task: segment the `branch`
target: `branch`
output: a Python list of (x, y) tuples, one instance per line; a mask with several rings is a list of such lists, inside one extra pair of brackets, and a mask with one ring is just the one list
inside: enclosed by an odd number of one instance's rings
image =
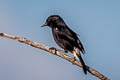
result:
[[(76, 65), (77, 65), (77, 66), (82, 68), (82, 64), (77, 61), (74, 61), (74, 59), (67, 55), (62, 51), (57, 49), (53, 50), (49, 49), (49, 47), (43, 44), (35, 42), (32, 41), (27, 39), (28, 38), (19, 37), (11, 35), (4, 33), (0, 33), (0, 37), (2, 37), (12, 39), (20, 42), (31, 46), (36, 48), (41, 49), (55, 55), (60, 57)], [(102, 80), (111, 80), (99, 72), (92, 68), (86, 65), (87, 66), (87, 70), (88, 72)]]

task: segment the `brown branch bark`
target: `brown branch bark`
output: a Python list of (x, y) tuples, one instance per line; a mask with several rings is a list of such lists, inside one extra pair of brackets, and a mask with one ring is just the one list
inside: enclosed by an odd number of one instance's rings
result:
[[(43, 44), (35, 42), (32, 41), (27, 39), (28, 38), (19, 37), (11, 35), (4, 33), (0, 33), (0, 37), (8, 38), (11, 39), (16, 40), (20, 42), (34, 47), (37, 48), (41, 49), (55, 55), (60, 57), (78, 66), (78, 67), (82, 67), (81, 63), (77, 62), (79, 61), (74, 61), (74, 59), (67, 55), (62, 51), (57, 49), (53, 50), (49, 49), (49, 47)], [(88, 72), (102, 80), (111, 80), (99, 72), (92, 68), (86, 65), (87, 67)]]

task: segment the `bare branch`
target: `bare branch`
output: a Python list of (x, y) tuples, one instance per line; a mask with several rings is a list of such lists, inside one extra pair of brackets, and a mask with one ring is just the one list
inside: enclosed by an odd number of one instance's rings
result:
[[(82, 67), (81, 63), (77, 62), (79, 61), (74, 61), (74, 59), (64, 53), (65, 52), (57, 49), (53, 50), (52, 50), (47, 46), (43, 44), (32, 41), (27, 39), (28, 38), (19, 37), (11, 35), (9, 35), (5, 33), (0, 33), (0, 37), (2, 37), (11, 39), (16, 40), (22, 43), (24, 43), (28, 45), (32, 46), (36, 48), (38, 48), (53, 54), (62, 58), (80, 67)], [(87, 67), (88, 72), (102, 80), (111, 80), (99, 72), (92, 68), (88, 66)]]

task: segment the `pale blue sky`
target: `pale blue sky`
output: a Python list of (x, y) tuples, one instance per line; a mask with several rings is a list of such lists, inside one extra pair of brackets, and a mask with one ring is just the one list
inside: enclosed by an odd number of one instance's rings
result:
[[(45, 21), (48, 16), (52, 14), (56, 14), (61, 16), (65, 21), (71, 29), (78, 33), (80, 35), (80, 39), (85, 47), (86, 53), (83, 57), (86, 64), (97, 70), (107, 76), (113, 80), (119, 80), (120, 78), (120, 69), (119, 71), (120, 65), (120, 1), (118, 0), (83, 0), (85, 1), (79, 0), (0, 0), (0, 32), (4, 32), (10, 34), (25, 37), (31, 40), (38, 42), (40, 42), (49, 46), (53, 46), (59, 48), (54, 41), (50, 29), (46, 27), (47, 28), (41, 28), (40, 25), (44, 24)], [(47, 53), (47, 52), (37, 49), (34, 48), (24, 44), (22, 44), (12, 40), (1, 38), (0, 39), (0, 74), (0, 80), (100, 80), (88, 73), (88, 75), (84, 75), (82, 69), (68, 62), (67, 61), (55, 56)]]

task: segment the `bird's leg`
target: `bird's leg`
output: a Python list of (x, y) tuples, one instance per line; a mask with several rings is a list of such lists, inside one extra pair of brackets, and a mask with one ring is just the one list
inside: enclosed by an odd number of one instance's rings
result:
[(68, 51), (66, 50), (63, 51), (66, 53), (68, 53)]
[(54, 53), (56, 56), (57, 49), (53, 47), (51, 47), (49, 48), (50, 52)]
[(76, 58), (74, 56), (72, 64), (74, 65), (74, 63), (76, 60)]

